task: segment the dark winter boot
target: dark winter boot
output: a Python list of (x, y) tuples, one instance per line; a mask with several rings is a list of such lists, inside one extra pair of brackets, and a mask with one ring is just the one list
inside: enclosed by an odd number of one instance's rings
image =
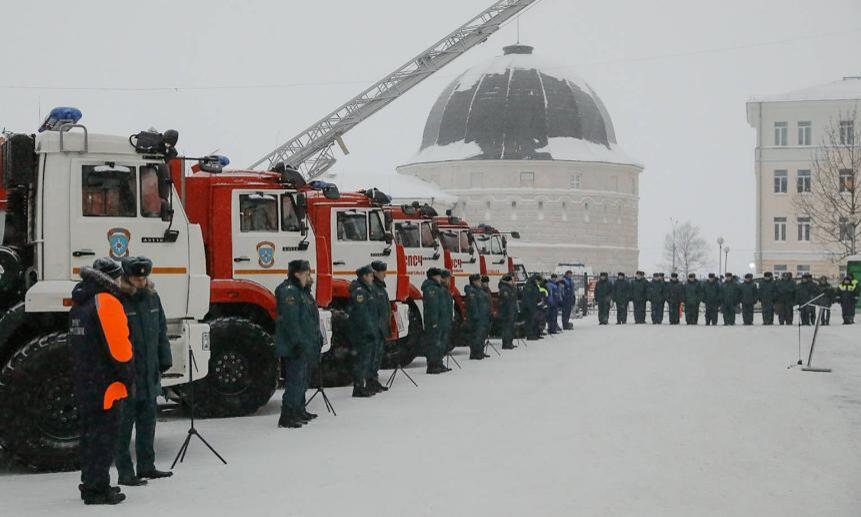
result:
[(109, 488), (104, 491), (82, 493), (83, 502), (87, 505), (115, 505), (120, 503), (126, 499), (126, 495)]
[(282, 407), (281, 415), (278, 422), (278, 428), (301, 428), (304, 422), (300, 420), (291, 414), (286, 410)]
[(378, 379), (374, 378), (367, 381), (367, 386), (377, 392), (383, 392), (388, 391), (389, 388), (386, 387), (381, 384)]
[(118, 480), (118, 484), (124, 486), (130, 486), (130, 487), (147, 485), (147, 480), (137, 476), (121, 476)]
[(302, 419), (308, 422), (318, 417), (318, 415), (305, 411), (303, 411), (302, 415)]
[(354, 384), (353, 392), (351, 397), (358, 398), (367, 398), (373, 396), (373, 392), (369, 390), (366, 386), (358, 384)]
[(138, 473), (138, 477), (142, 478), (153, 479), (167, 478), (172, 476), (174, 472), (166, 471), (161, 471), (154, 468), (153, 469), (144, 471)]

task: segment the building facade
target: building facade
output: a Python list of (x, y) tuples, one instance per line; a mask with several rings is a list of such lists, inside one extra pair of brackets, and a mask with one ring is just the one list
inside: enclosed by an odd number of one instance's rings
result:
[(472, 224), (488, 223), (504, 231), (520, 231), (521, 241), (509, 240), (510, 249), (533, 271), (552, 271), (558, 263), (582, 263), (596, 271), (635, 271), (638, 263), (638, 180), (643, 167), (623, 152), (618, 143), (610, 116), (597, 94), (582, 80), (561, 72), (564, 68), (540, 62), (527, 45), (506, 46), (504, 55), (466, 71), (444, 90), (429, 114), (419, 154), (409, 163), (398, 167), (398, 173), (412, 175), (438, 185), (442, 190), (457, 197), (457, 202), (441, 209), (450, 208)]
[(839, 128), (845, 137), (848, 145), (858, 130), (856, 112), (861, 105), (861, 77), (847, 77), (842, 80), (794, 92), (749, 100), (747, 104), (747, 121), (756, 131), (755, 165), (757, 210), (755, 263), (758, 272), (772, 271), (777, 274), (788, 271), (796, 275), (807, 273), (835, 277), (845, 269), (845, 261), (840, 261), (834, 250), (819, 239), (808, 215), (796, 212), (794, 196), (810, 195), (815, 156), (830, 142), (828, 134), (831, 127)]

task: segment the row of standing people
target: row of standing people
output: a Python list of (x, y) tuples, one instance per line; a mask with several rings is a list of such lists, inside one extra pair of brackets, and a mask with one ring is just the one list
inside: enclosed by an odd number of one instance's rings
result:
[[(686, 282), (681, 282), (675, 272), (667, 282), (663, 273), (655, 273), (649, 282), (642, 271), (638, 271), (632, 281), (628, 281), (624, 273), (619, 273), (615, 282), (610, 282), (607, 273), (601, 273), (595, 287), (595, 297), (600, 325), (608, 324), (611, 303), (617, 307), (617, 324), (626, 324), (629, 302), (633, 305), (635, 323), (646, 323), (646, 303), (650, 304), (652, 324), (663, 323), (665, 304), (669, 309), (669, 321), (672, 326), (680, 323), (680, 314), (684, 311), (686, 323), (690, 325), (698, 324), (701, 304), (705, 306), (705, 325), (717, 325), (719, 312), (723, 317), (724, 325), (734, 325), (739, 311), (745, 325), (753, 325), (755, 304), (761, 303), (763, 325), (773, 325), (775, 313), (781, 325), (793, 325), (795, 307), (799, 307), (800, 323), (805, 326), (815, 323), (815, 311), (817, 306), (828, 308), (836, 301), (841, 304), (844, 325), (854, 323), (855, 306), (859, 296), (858, 282), (847, 275), (838, 287), (832, 287), (824, 276), (816, 284), (808, 273), (797, 283), (788, 272), (778, 280), (769, 272), (757, 283), (749, 273), (741, 281), (731, 273), (727, 273), (721, 282), (713, 272), (706, 281), (699, 281), (695, 274), (690, 274)], [(822, 324), (830, 324), (830, 310), (824, 310)]]
[(557, 334), (564, 330), (573, 330), (571, 318), (576, 302), (576, 287), (573, 272), (569, 270), (563, 275), (551, 274), (547, 280), (539, 274), (534, 274), (528, 279), (523, 288), (522, 305), (522, 317), (527, 341), (540, 339), (542, 326), (546, 325), (548, 334)]
[[(116, 464), (119, 486), (144, 486), (148, 479), (168, 477), (173, 473), (156, 469), (154, 447), (157, 396), (161, 393), (160, 376), (173, 365), (165, 317), (160, 298), (149, 278), (153, 263), (145, 257), (128, 257), (120, 262), (107, 258), (96, 259), (92, 268), (84, 267), (80, 273), (81, 279), (72, 292), (73, 305), (69, 317), (69, 343), (73, 369), (73, 382), (78, 405), (80, 428), (81, 474), (80, 495), (85, 504), (118, 504), (126, 498), (118, 486), (111, 486), (110, 466)], [(133, 428), (135, 432), (136, 468), (129, 451)]]

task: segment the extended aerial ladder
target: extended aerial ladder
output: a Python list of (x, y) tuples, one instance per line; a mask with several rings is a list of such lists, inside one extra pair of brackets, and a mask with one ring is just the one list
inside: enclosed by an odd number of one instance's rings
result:
[(540, 0), (499, 0), (475, 17), (337, 109), (251, 165), (251, 170), (263, 166), (269, 170), (280, 161), (298, 170), (309, 180), (324, 174), (336, 162), (334, 147), (337, 143), (344, 153), (348, 152), (341, 137), (351, 129), (398, 98), (428, 77), (470, 49), (485, 41), (506, 23)]

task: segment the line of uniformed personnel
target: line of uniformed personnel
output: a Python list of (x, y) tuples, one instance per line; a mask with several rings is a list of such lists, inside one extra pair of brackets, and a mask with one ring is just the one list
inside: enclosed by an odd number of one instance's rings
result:
[[(118, 472), (118, 484), (128, 486), (146, 485), (148, 479), (168, 477), (173, 473), (157, 470), (155, 466), (154, 441), (156, 418), (156, 398), (161, 393), (160, 376), (173, 365), (165, 317), (160, 299), (149, 277), (153, 263), (145, 257), (128, 257), (119, 262), (109, 258), (96, 259), (92, 268), (81, 268), (81, 280), (72, 291), (73, 304), (69, 317), (69, 341), (75, 393), (78, 403), (80, 430), (81, 474), (80, 495), (85, 504), (118, 504), (126, 498), (119, 487), (110, 485), (110, 466), (115, 461)], [(129, 451), (133, 427), (136, 433), (136, 470)]]
[[(275, 330), (276, 355), (283, 359), (285, 384), (279, 427), (300, 428), (318, 416), (306, 410), (305, 393), (309, 385), (309, 373), (319, 362), (323, 338), (318, 322), (319, 316), (311, 287), (310, 264), (302, 259), (289, 262), (287, 279), (276, 289), (277, 315)], [(380, 381), (378, 374), (385, 350), (385, 344), (391, 333), (391, 305), (385, 283), (387, 267), (381, 260), (356, 269), (356, 278), (350, 285), (350, 302), (346, 312), (346, 331), (343, 335), (348, 336), (353, 382), (353, 397), (366, 398), (388, 390)], [(427, 374), (438, 374), (450, 371), (442, 362), (449, 350), (454, 317), (454, 300), (452, 294), (451, 271), (431, 267), (422, 285), (423, 319), (422, 347), (427, 359)], [(472, 274), (465, 289), (466, 321), (461, 331), (470, 346), (470, 359), (478, 360), (490, 357), (483, 351), (491, 328), (491, 296), (487, 278)], [(517, 295), (512, 276), (506, 274), (500, 281), (496, 321), (503, 340), (503, 349), (514, 348), (513, 340), (517, 313)]]
[[(724, 325), (735, 325), (737, 312), (741, 312), (743, 325), (753, 325), (754, 308), (757, 303), (761, 304), (763, 325), (773, 325), (776, 314), (780, 325), (792, 325), (797, 307), (802, 326), (815, 324), (817, 307), (829, 308), (835, 303), (840, 303), (844, 324), (854, 324), (855, 306), (859, 298), (859, 282), (847, 275), (837, 287), (831, 286), (825, 276), (814, 282), (811, 274), (804, 274), (799, 283), (794, 280), (791, 273), (785, 273), (777, 281), (769, 271), (757, 283), (750, 273), (741, 281), (731, 273), (727, 273), (722, 281), (712, 272), (705, 281), (699, 281), (694, 273), (689, 274), (686, 282), (681, 281), (676, 273), (672, 273), (668, 282), (663, 273), (654, 273), (651, 280), (646, 280), (644, 272), (638, 271), (630, 282), (624, 273), (618, 273), (616, 280), (611, 283), (607, 273), (600, 273), (594, 292), (600, 326), (608, 324), (611, 303), (616, 306), (616, 324), (627, 324), (628, 308), (632, 304), (635, 324), (646, 324), (646, 308), (649, 303), (652, 324), (663, 324), (665, 306), (668, 306), (669, 324), (674, 325), (680, 324), (680, 316), (684, 311), (686, 324), (698, 325), (701, 304), (705, 308), (705, 325), (717, 325), (719, 312), (722, 316)], [(830, 324), (830, 310), (824, 310), (820, 324)]]

